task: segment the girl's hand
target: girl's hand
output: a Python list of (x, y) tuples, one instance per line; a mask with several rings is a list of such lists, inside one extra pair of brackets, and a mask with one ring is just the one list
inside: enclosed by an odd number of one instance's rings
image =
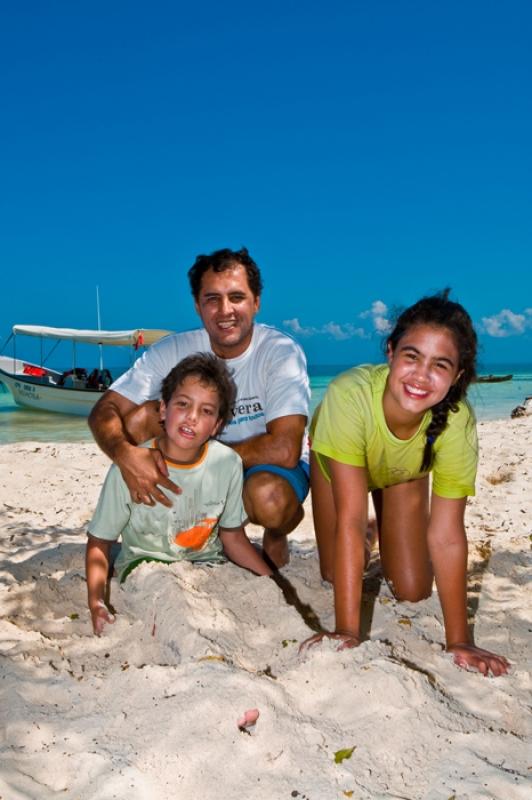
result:
[(90, 610), (94, 634), (100, 636), (103, 631), (105, 624), (113, 624), (115, 621), (115, 617), (109, 610), (103, 601), (104, 600), (98, 600), (95, 605), (90, 608)]
[(331, 639), (341, 642), (335, 650), (340, 651), (346, 649), (350, 649), (359, 646), (360, 642), (359, 638), (351, 634), (348, 634), (325, 631), (314, 635), (302, 643), (299, 648), (299, 653), (302, 654), (310, 648), (322, 642), (325, 637)]
[(491, 674), (496, 677), (507, 673), (511, 665), (506, 658), (468, 643), (451, 645), (446, 650), (454, 655), (454, 663), (461, 668), (471, 668), (478, 671), (485, 676)]

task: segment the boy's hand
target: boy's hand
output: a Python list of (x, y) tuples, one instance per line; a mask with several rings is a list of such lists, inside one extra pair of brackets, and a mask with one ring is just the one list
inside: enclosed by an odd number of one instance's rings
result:
[(90, 610), (94, 634), (100, 636), (103, 631), (105, 624), (113, 624), (115, 621), (115, 617), (109, 610), (103, 601), (104, 600), (98, 600), (94, 605), (90, 607)]

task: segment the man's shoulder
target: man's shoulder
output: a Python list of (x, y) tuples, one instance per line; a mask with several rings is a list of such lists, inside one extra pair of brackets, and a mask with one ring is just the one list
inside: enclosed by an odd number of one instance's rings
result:
[(208, 336), (204, 328), (199, 328), (171, 334), (158, 341), (152, 348), (162, 350), (171, 349), (176, 350), (191, 349), (194, 353), (200, 346), (204, 349), (210, 349)]
[(256, 335), (255, 347), (265, 350), (277, 347), (283, 348), (286, 354), (288, 347), (292, 352), (297, 352), (304, 356), (303, 350), (300, 344), (290, 335), (272, 326), (267, 325), (263, 323), (255, 323)]

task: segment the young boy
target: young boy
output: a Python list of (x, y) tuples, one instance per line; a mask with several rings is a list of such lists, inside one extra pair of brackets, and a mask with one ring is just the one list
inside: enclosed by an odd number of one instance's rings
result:
[(166, 492), (173, 502), (171, 509), (158, 503), (151, 507), (133, 502), (117, 465), (110, 466), (89, 530), (86, 554), (88, 601), (94, 632), (99, 636), (106, 623), (115, 622), (104, 601), (111, 547), (120, 535), (123, 544), (114, 568), (121, 583), (141, 561), (159, 561), (169, 563), (181, 560), (215, 562), (224, 562), (226, 556), (235, 563), (259, 575), (272, 575), (271, 570), (246, 537), (243, 525), (246, 517), (242, 502), (242, 463), (235, 451), (212, 438), (228, 421), (236, 389), (224, 363), (212, 354), (198, 353), (180, 361), (163, 380), (160, 412), (163, 431), (160, 436), (142, 446), (158, 448), (167, 463), (170, 477), (181, 487), (181, 495)]

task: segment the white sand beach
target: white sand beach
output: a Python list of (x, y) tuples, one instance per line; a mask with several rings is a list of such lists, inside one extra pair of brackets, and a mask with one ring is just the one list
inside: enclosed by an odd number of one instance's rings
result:
[[(410, 800), (527, 800), (532, 797), (531, 648), (532, 417), (480, 424), (481, 458), (476, 497), (469, 501), (466, 519), (470, 544), (469, 606), (478, 644), (505, 654), (512, 662), (511, 674), (495, 679), (459, 670), (442, 650), (443, 628), (437, 595), (419, 604), (398, 604), (376, 574), (365, 582), (365, 625), (368, 638), (357, 650), (337, 652), (329, 641), (300, 657), (297, 649), (317, 621), (326, 628), (333, 625), (332, 589), (320, 581), (309, 502), (305, 520), (291, 538), (291, 564), (282, 572), (288, 583), (284, 593), (269, 578), (257, 578), (229, 564), (218, 567), (144, 564), (131, 575), (123, 591), (113, 582), (111, 599), (118, 618), (100, 639), (92, 635), (86, 601), (84, 574), (85, 526), (93, 511), (108, 461), (94, 444), (16, 444), (0, 446), (1, 646), (1, 736), (0, 799), (5, 800), (148, 800), (248, 800), (320, 800), (406, 798)], [(236, 722), (246, 710), (257, 708), (261, 714), (252, 729), (240, 731)]]

